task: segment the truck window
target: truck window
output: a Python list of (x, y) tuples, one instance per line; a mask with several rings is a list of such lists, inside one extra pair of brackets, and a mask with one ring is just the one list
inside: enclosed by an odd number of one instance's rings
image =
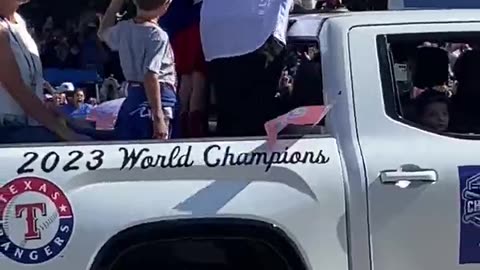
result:
[(448, 33), (428, 33), (389, 35), (378, 36), (377, 39), (386, 110), (390, 117), (428, 131), (450, 135), (474, 135), (480, 133), (480, 112), (476, 108), (480, 95), (480, 73), (480, 32), (453, 32)]
[[(97, 91), (90, 91), (81, 84), (71, 83), (75, 80), (70, 80), (47, 83), (44, 84), (43, 94), (38, 95), (46, 108), (53, 110), (69, 119), (66, 124), (80, 134), (90, 138), (97, 142), (111, 141), (116, 140), (115, 129), (116, 114), (119, 110), (125, 93), (122, 89), (122, 81), (109, 77), (96, 85)], [(282, 64), (283, 68), (276, 92), (276, 103), (274, 115), (279, 116), (299, 107), (315, 105), (323, 105), (322, 80), (319, 47), (316, 41), (295, 40), (288, 43)], [(31, 120), (16, 104), (9, 106), (1, 106), (5, 109), (0, 111), (0, 145), (19, 143), (39, 143), (39, 142), (30, 135), (40, 128), (30, 126)], [(216, 137), (216, 124), (217, 118), (214, 89), (209, 86), (210, 101), (208, 107), (208, 121), (202, 121), (199, 117), (189, 120), (205, 122), (208, 136), (200, 138), (205, 139)], [(180, 112), (170, 111), (172, 118), (169, 122), (172, 126), (171, 133), (173, 137), (169, 140), (192, 138), (176, 132), (183, 124)], [(302, 135), (306, 133), (322, 133), (322, 128), (300, 127), (293, 127), (289, 126), (279, 135), (290, 134)], [(16, 102), (5, 94), (0, 97), (0, 103), (10, 104)], [(139, 107), (137, 113), (146, 115), (148, 110)], [(62, 76), (85, 75), (79, 71), (70, 75), (62, 73)], [(42, 128), (43, 135), (50, 137), (48, 130)], [(44, 76), (50, 77), (48, 72), (49, 68), (45, 68)], [(48, 143), (60, 142), (60, 140), (52, 139)], [(9, 108), (16, 109), (9, 112)], [(0, 92), (5, 90), (0, 87)], [(40, 143), (45, 143), (42, 139)]]

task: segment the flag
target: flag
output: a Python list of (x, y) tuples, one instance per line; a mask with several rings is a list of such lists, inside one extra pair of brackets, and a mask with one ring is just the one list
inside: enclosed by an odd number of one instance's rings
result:
[(310, 106), (300, 107), (267, 122), (266, 122), (264, 126), (267, 134), (267, 142), (270, 147), (274, 146), (277, 140), (278, 135), (286, 126), (291, 125), (310, 125), (314, 126), (318, 124), (326, 115), (332, 106), (330, 105), (321, 105), (317, 106)]
[(90, 121), (94, 121), (96, 124), (96, 130), (110, 130), (114, 129), (115, 123), (117, 119), (118, 113), (123, 102), (126, 98), (121, 98), (102, 103), (94, 107), (89, 114), (86, 119)]

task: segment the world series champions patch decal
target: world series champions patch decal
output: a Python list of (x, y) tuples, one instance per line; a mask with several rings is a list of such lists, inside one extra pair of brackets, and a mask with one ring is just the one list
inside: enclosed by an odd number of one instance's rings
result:
[(460, 237), (459, 262), (461, 264), (480, 264), (480, 166), (461, 166), (459, 169), (460, 191), (461, 210)]
[(0, 252), (10, 259), (19, 263), (32, 265), (46, 262), (58, 256), (67, 245), (73, 232), (74, 220), (73, 212), (69, 200), (61, 189), (53, 183), (45, 179), (34, 177), (20, 177), (9, 182), (0, 188)]

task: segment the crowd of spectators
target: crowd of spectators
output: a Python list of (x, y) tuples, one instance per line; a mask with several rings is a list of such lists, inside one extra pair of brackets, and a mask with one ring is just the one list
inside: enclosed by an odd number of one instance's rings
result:
[(97, 12), (98, 6), (94, 1), (84, 3), (76, 1), (61, 1), (69, 4), (69, 7), (62, 8), (57, 6), (51, 11), (44, 8), (49, 6), (49, 2), (53, 5), (65, 5), (58, 1), (46, 1), (42, 1), (42, 5), (35, 1), (25, 6), (24, 10), (20, 11), (24, 17), (28, 19), (29, 30), (38, 45), (44, 69), (54, 68), (57, 69), (71, 69), (96, 70), (101, 78), (105, 78), (113, 74), (117, 79), (122, 80), (122, 75), (118, 63), (118, 57), (113, 53), (98, 39), (97, 34), (100, 13)]
[[(34, 1), (22, 7), (21, 14), (26, 18), (30, 33), (34, 38), (39, 48), (44, 69), (54, 68), (55, 69), (81, 69), (96, 70), (101, 78), (106, 78), (112, 75), (119, 81), (123, 81), (123, 75), (120, 69), (118, 55), (110, 50), (107, 46), (98, 39), (97, 34), (101, 13), (100, 11), (105, 4), (100, 5), (95, 1), (64, 1), (46, 0), (41, 2)], [(305, 8), (305, 1), (297, 0), (295, 6), (294, 13), (300, 13), (307, 12), (312, 9)], [(328, 0), (310, 1), (315, 2), (314, 7), (315, 10), (333, 8), (328, 4)], [(132, 15), (132, 10), (129, 10), (127, 16)]]
[[(123, 75), (120, 69), (118, 55), (110, 50), (107, 46), (98, 39), (97, 34), (101, 12), (99, 12), (99, 5), (94, 1), (85, 2), (85, 1), (63, 1), (47, 0), (42, 2), (41, 6), (39, 2), (32, 2), (28, 5), (25, 5), (21, 12), (27, 20), (30, 32), (34, 38), (39, 48), (44, 69), (54, 68), (55, 69), (81, 69), (96, 70), (101, 78), (106, 78), (112, 75), (119, 81), (123, 81)], [(315, 10), (337, 8), (329, 5), (329, 1), (321, 0), (312, 2), (316, 2), (315, 6)], [(306, 7), (305, 1), (296, 1), (294, 12), (297, 13), (308, 12)], [(53, 5), (56, 6), (52, 9), (47, 9)], [(128, 13), (133, 13), (129, 9)]]
[[(66, 1), (47, 0), (43, 1), (33, 1), (23, 6), (20, 12), (26, 20), (28, 30), (38, 46), (43, 70), (55, 70), (71, 76), (63, 81), (45, 81), (44, 85), (45, 101), (48, 107), (58, 110), (74, 119), (85, 119), (93, 107), (104, 101), (111, 100), (122, 97), (120, 90), (120, 85), (124, 78), (120, 68), (118, 55), (110, 50), (97, 36), (101, 15), (102, 4), (99, 5), (99, 1)], [(75, 71), (88, 71), (97, 76), (98, 80), (86, 83), (73, 83), (77, 80)], [(105, 1), (104, 6), (109, 2)]]
[[(349, 11), (340, 0), (315, 1), (315, 7), (305, 7), (302, 1), (292, 0), (278, 1), (279, 10), (261, 19), (273, 23), (260, 23), (264, 28), (257, 31), (243, 31), (242, 25), (221, 10), (230, 10), (229, 5), (219, 0), (212, 0), (202, 5), (202, 0), (193, 0), (173, 2), (169, 0), (136, 1), (122, 0), (105, 1), (108, 6), (106, 11), (95, 2), (45, 0), (41, 3), (34, 1), (22, 6), (19, 12), (26, 20), (9, 15), (3, 22), (11, 37), (32, 40), (30, 45), (36, 62), (32, 71), (30, 57), (20, 71), (31, 74), (31, 87), (39, 94), (38, 86), (43, 84), (44, 102), (51, 109), (40, 122), (56, 122), (49, 130), (64, 137), (79, 137), (64, 125), (63, 118), (88, 120), (89, 113), (100, 103), (125, 97), (116, 119), (115, 134), (120, 134), (117, 128), (122, 110), (129, 101), (133, 102), (124, 120), (139, 110), (139, 119), (130, 119), (125, 126), (126, 131), (132, 131), (131, 123), (141, 123), (148, 115), (143, 113), (150, 106), (158, 108), (155, 104), (149, 106), (151, 89), (145, 90), (146, 76), (151, 74), (156, 87), (161, 87), (162, 120), (178, 122), (172, 126), (180, 127), (182, 137), (203, 137), (213, 134), (224, 136), (253, 136), (265, 134), (264, 123), (274, 118), (282, 111), (311, 102), (320, 104), (321, 100), (307, 98), (308, 87), (302, 87), (301, 75), (310, 74), (309, 78), (319, 77), (319, 67), (312, 62), (318, 61), (318, 48), (286, 48), (286, 35), (289, 13), (305, 13), (309, 10), (330, 10)], [(96, 86), (95, 91), (88, 91), (77, 78), (57, 80), (59, 76), (47, 76), (50, 70), (68, 71), (74, 77), (81, 71), (91, 71), (98, 79), (88, 81)], [(216, 99), (216, 127), (214, 134), (208, 131), (210, 111), (209, 94)], [(244, 46), (239, 49), (231, 34), (242, 30)], [(239, 17), (248, 18), (259, 14), (240, 8), (234, 13)], [(145, 131), (144, 138), (151, 138), (151, 120), (137, 130)], [(169, 123), (168, 130), (160, 132), (162, 138), (171, 137), (174, 131)], [(253, 70), (257, 71), (234, 84), (238, 74), (248, 73)], [(23, 27), (12, 31), (10, 20), (20, 22)], [(292, 63), (285, 63), (285, 53), (292, 54)], [(265, 38), (267, 34), (267, 41), (258, 49), (257, 41)], [(238, 0), (239, 8), (250, 4)], [(158, 33), (161, 38), (152, 38), (151, 31)], [(259, 12), (266, 12), (263, 5), (258, 5)], [(144, 93), (135, 101), (133, 94)], [(164, 95), (171, 88), (171, 98)], [(200, 27), (200, 5), (203, 19)], [(144, 36), (139, 36), (138, 30), (145, 31)], [(217, 26), (221, 23), (224, 27), (219, 32)], [(31, 129), (26, 120), (25, 131)], [(4, 75), (2, 79), (8, 81), (9, 75)], [(242, 106), (236, 96), (243, 98)], [(41, 65), (43, 69), (35, 69), (35, 65)], [(248, 107), (247, 113), (242, 109), (244, 105)], [(14, 48), (25, 53), (24, 48)], [(35, 111), (44, 109), (40, 105)], [(26, 118), (20, 113), (19, 119)], [(8, 138), (18, 138), (17, 134)], [(153, 57), (149, 58), (148, 49)], [(35, 116), (39, 113), (28, 113)], [(12, 89), (20, 86), (12, 85)]]
[[(29, 31), (39, 48), (43, 69), (74, 70), (88, 70), (95, 71), (103, 82), (98, 91), (88, 91), (84, 88), (67, 81), (57, 84), (46, 82), (45, 89), (45, 100), (51, 104), (62, 106), (73, 100), (75, 93), (79, 92), (86, 96), (84, 102), (93, 106), (100, 102), (122, 97), (119, 88), (124, 79), (120, 65), (118, 54), (110, 50), (108, 46), (98, 38), (97, 34), (103, 11), (109, 1), (99, 5), (97, 1), (73, 1), (68, 4), (53, 0), (46, 0), (41, 4), (35, 1), (23, 6), (20, 12), (26, 19)], [(313, 5), (307, 1), (295, 0), (294, 13), (303, 13), (316, 10), (333, 9), (343, 8), (343, 6), (334, 6), (330, 4), (337, 1), (315, 0)], [(118, 19), (127, 19), (135, 14), (133, 5), (128, 5), (123, 14), (118, 14)], [(284, 77), (291, 77), (291, 70), (289, 75)]]

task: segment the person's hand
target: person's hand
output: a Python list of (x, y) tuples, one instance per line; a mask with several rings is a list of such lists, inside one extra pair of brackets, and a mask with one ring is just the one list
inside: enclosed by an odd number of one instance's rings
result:
[(287, 71), (285, 71), (282, 73), (282, 77), (280, 79), (280, 84), (279, 86), (281, 95), (282, 94), (292, 95), (293, 85), (293, 78), (289, 75)]
[(168, 126), (165, 119), (163, 117), (152, 121), (154, 122), (153, 123), (153, 139), (157, 139), (164, 140), (168, 139)]
[(307, 61), (305, 62), (311, 61), (311, 57), (308, 52), (298, 52), (297, 57), (298, 55), (298, 64), (302, 64), (300, 63)]

